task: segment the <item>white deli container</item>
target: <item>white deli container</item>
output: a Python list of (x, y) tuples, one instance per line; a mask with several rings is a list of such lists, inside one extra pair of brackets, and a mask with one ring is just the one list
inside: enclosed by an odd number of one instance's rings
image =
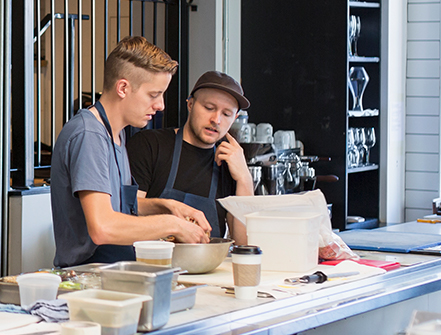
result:
[(71, 321), (91, 321), (101, 324), (102, 335), (131, 335), (136, 333), (141, 310), (143, 303), (152, 299), (150, 296), (104, 290), (96, 289), (88, 289), (60, 295), (57, 298), (67, 300), (69, 309), (69, 316)]
[(319, 232), (321, 214), (317, 213), (305, 212), (269, 211), (262, 211), (245, 215), (248, 239), (248, 244), (259, 246), (263, 252), (262, 257), (261, 269), (268, 271), (306, 272), (318, 266)]

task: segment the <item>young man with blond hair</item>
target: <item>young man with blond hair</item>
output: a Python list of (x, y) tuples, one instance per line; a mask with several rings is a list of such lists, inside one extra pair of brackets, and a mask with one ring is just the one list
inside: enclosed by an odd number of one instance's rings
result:
[[(87, 109), (80, 110), (63, 128), (57, 140), (52, 158), (51, 179), (51, 194), (56, 250), (54, 265), (62, 267), (94, 262), (114, 262), (124, 260), (135, 260), (133, 242), (141, 240), (152, 240), (173, 235), (181, 242), (202, 243), (209, 242), (205, 232), (211, 229), (202, 212), (174, 200), (158, 199), (136, 199), (137, 185), (131, 175), (125, 144), (125, 135), (124, 128), (129, 125), (140, 128), (145, 127), (155, 113), (164, 109), (164, 94), (178, 65), (167, 53), (148, 42), (144, 37), (124, 37), (108, 57), (105, 68), (103, 94), (96, 104)], [(199, 225), (188, 222), (185, 217), (195, 218)]]

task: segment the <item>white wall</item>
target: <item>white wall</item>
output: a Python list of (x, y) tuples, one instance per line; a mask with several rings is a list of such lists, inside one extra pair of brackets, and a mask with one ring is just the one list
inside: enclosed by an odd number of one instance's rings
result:
[(382, 47), (382, 86), (381, 117), (381, 139), (380, 194), (380, 221), (388, 223), (399, 223), (404, 222), (404, 172), (404, 159), (405, 137), (404, 133), (405, 121), (405, 84), (406, 62), (406, 26), (407, 8), (406, 3), (401, 0), (392, 0), (382, 3), (383, 15), (382, 24), (383, 28)]
[(407, 56), (406, 125), (405, 129), (406, 139), (406, 167), (405, 190), (406, 194), (405, 211), (405, 218), (407, 222), (432, 213), (431, 203), (433, 199), (439, 196), (440, 192), (440, 28), (440, 12), (441, 8), (439, 0), (408, 0), (408, 32), (407, 43), (408, 51)]
[(197, 11), (190, 11), (190, 19), (189, 36), (190, 40), (189, 51), (189, 85), (190, 91), (201, 74), (207, 71), (214, 70), (225, 72), (240, 82), (240, 38), (241, 32), (240, 28), (241, 0), (194, 0), (192, 4), (197, 6)]
[(53, 232), (50, 193), (48, 192), (43, 194), (16, 196), (9, 196), (9, 232), (8, 255), (8, 274), (13, 275), (25, 272), (31, 272), (43, 268), (52, 268), (55, 251), (55, 245)]

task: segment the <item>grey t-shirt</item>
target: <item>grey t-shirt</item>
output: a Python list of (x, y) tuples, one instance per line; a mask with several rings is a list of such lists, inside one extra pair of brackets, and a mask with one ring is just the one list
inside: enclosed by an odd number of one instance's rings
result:
[[(53, 223), (56, 247), (56, 253), (54, 261), (55, 266), (65, 267), (82, 263), (92, 256), (97, 247), (89, 236), (84, 215), (78, 195), (78, 191), (95, 191), (110, 194), (112, 207), (116, 211), (121, 212), (120, 197), (120, 179), (110, 136), (102, 123), (101, 124), (89, 110), (80, 110), (63, 128), (57, 140), (52, 157), (51, 172), (51, 195)], [(125, 131), (120, 134), (121, 146), (115, 145), (122, 178), (125, 185), (131, 185), (130, 169), (125, 146)]]

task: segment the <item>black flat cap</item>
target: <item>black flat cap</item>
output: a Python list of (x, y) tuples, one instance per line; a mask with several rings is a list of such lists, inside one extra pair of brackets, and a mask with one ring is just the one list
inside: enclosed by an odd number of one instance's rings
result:
[(238, 102), (240, 109), (245, 109), (250, 106), (250, 102), (244, 95), (243, 89), (239, 83), (227, 74), (217, 71), (208, 71), (199, 78), (190, 94), (192, 96), (196, 90), (203, 88), (213, 88), (217, 89), (222, 90), (232, 95)]

